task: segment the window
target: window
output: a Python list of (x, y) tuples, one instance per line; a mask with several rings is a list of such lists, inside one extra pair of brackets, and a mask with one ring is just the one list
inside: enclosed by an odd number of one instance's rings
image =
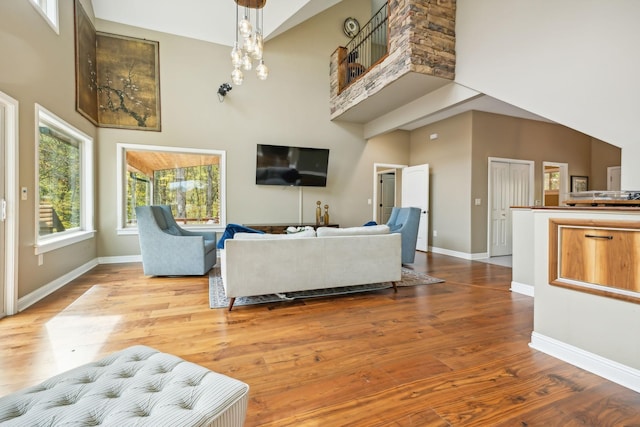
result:
[(206, 150), (124, 144), (118, 144), (118, 198), (119, 202), (118, 213), (121, 233), (136, 232), (135, 206), (161, 204), (170, 205), (177, 222), (187, 227), (215, 227), (225, 224), (225, 151)]
[(36, 9), (43, 17), (48, 24), (52, 27), (56, 34), (59, 34), (58, 11), (58, 0), (30, 0), (32, 4)]
[(36, 254), (46, 252), (73, 243), (93, 237), (93, 140), (88, 136), (75, 129), (42, 107), (36, 105), (36, 115), (38, 119), (37, 136), (37, 164), (36, 193), (38, 198), (36, 205)]
[(544, 191), (555, 190), (559, 190), (560, 178), (560, 173), (559, 168), (555, 167), (545, 167), (544, 180)]

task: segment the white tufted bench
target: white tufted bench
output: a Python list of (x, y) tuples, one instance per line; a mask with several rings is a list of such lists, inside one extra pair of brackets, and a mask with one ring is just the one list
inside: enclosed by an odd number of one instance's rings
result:
[(0, 398), (0, 425), (5, 426), (155, 426), (243, 426), (246, 415), (249, 385), (174, 356), (145, 346), (134, 346), (110, 355), (96, 362), (83, 365), (53, 377), (37, 385)]

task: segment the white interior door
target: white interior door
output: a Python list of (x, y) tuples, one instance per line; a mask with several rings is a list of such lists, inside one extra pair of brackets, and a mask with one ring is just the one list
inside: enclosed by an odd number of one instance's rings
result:
[(6, 116), (4, 104), (0, 103), (0, 165), (3, 165), (3, 171), (0, 175), (0, 317), (4, 317), (6, 314), (6, 307), (5, 298), (6, 290), (5, 271), (6, 249), (5, 229), (6, 221), (5, 176), (5, 135), (5, 118)]
[(607, 191), (621, 191), (621, 166), (616, 166), (614, 167), (607, 167)]
[(393, 172), (388, 172), (380, 174), (380, 202), (379, 206), (380, 210), (377, 218), (380, 218), (379, 224), (385, 224), (388, 220), (392, 210), (395, 205), (395, 188), (396, 182), (395, 175), (395, 171)]
[(489, 256), (503, 256), (512, 254), (512, 229), (511, 206), (527, 206), (531, 204), (532, 163), (526, 162), (490, 161), (490, 216), (489, 239)]
[(17, 313), (17, 236), (17, 220), (18, 214), (17, 203), (18, 171), (17, 151), (18, 147), (18, 116), (19, 106), (18, 101), (0, 91), (0, 214), (1, 218), (0, 223), (0, 317)]
[(490, 172), (490, 183), (492, 194), (491, 201), (490, 226), (490, 256), (508, 255), (510, 253), (508, 221), (509, 203), (509, 163), (503, 162), (492, 162)]
[(402, 199), (401, 203), (402, 207), (418, 207), (421, 211), (416, 249), (425, 252), (428, 250), (428, 241), (429, 187), (429, 164), (425, 164), (408, 167), (402, 169)]

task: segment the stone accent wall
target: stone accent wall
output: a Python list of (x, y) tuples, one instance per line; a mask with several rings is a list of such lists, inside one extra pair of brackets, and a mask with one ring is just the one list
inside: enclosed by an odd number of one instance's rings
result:
[(340, 48), (335, 51), (331, 58), (330, 73), (330, 116), (334, 118), (396, 80), (406, 74), (412, 72), (453, 80), (455, 76), (455, 22), (456, 0), (389, 0), (389, 53), (383, 60), (373, 67), (368, 72), (345, 88), (341, 87), (338, 68)]

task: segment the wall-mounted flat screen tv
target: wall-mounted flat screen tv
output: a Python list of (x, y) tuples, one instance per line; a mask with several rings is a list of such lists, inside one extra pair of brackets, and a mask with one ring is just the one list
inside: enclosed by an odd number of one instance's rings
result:
[(329, 154), (329, 149), (272, 145), (257, 144), (256, 173), (256, 184), (261, 185), (306, 186), (322, 187), (326, 186)]

